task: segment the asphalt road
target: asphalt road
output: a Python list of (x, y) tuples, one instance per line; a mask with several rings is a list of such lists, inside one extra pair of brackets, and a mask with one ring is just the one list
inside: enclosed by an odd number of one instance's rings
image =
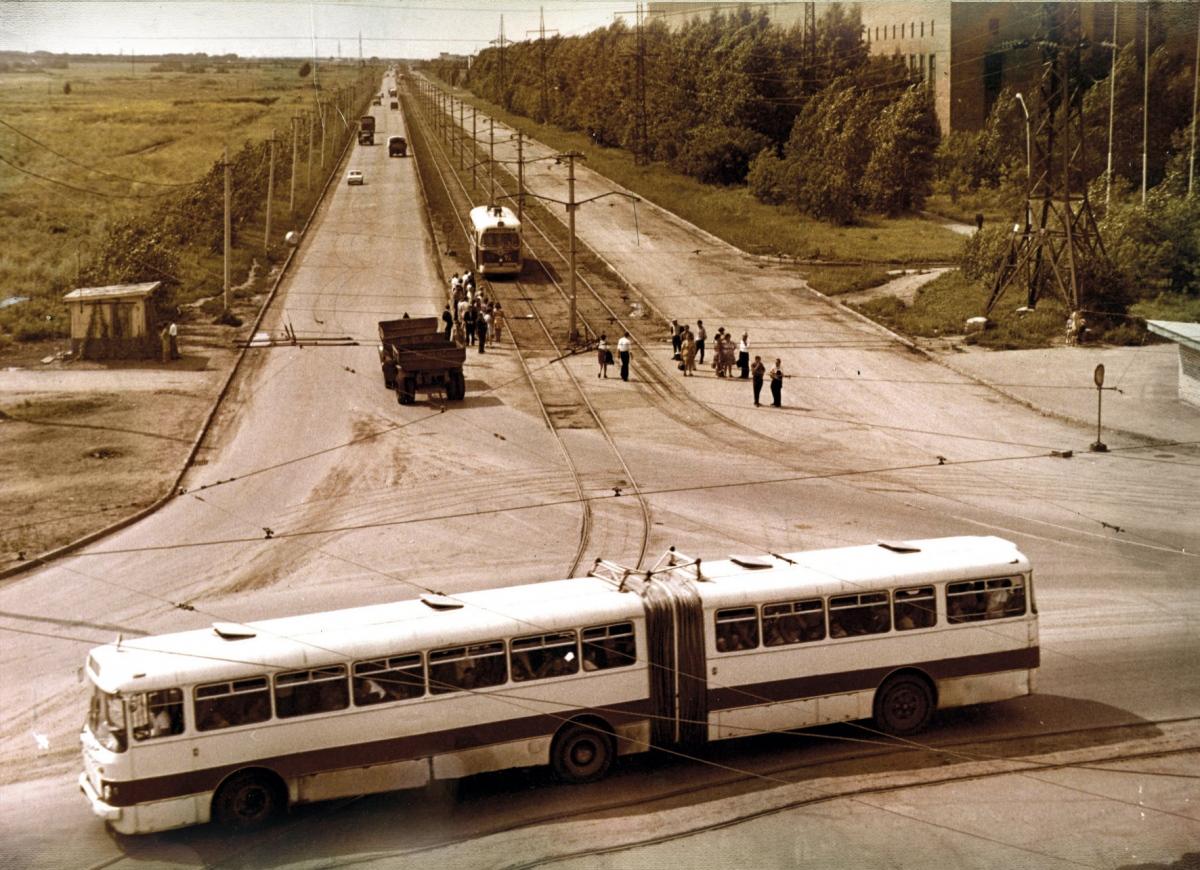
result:
[[(358, 346), (254, 349), (179, 497), (155, 515), (75, 555), (0, 586), (0, 625), (36, 633), (0, 637), (0, 772), (0, 864), (83, 867), (103, 863), (284, 865), (316, 859), (335, 864), (378, 849), (397, 851), (543, 817), (645, 800), (718, 801), (763, 784), (724, 782), (703, 762), (634, 761), (607, 782), (575, 790), (551, 784), (542, 773), (513, 773), (304, 809), (286, 826), (255, 838), (229, 838), (207, 827), (148, 838), (113, 840), (91, 815), (74, 786), (78, 728), (87, 706), (80, 671), (88, 646), (128, 636), (409, 597), (426, 587), (452, 592), (559, 576), (575, 553), (580, 515), (569, 476), (529, 395), (509, 344), (468, 358), (468, 400), (445, 408), (424, 399), (402, 408), (382, 385), (374, 343), (377, 319), (438, 313), (445, 297), (411, 159), (392, 158), (381, 145), (354, 148), (347, 167), (364, 170), (366, 185), (332, 188), (265, 323), (269, 332), (357, 339)], [(743, 255), (652, 207), (639, 206), (636, 232), (631, 207), (611, 199), (581, 209), (578, 232), (666, 316), (750, 334), (753, 352), (784, 359), (784, 409), (752, 408), (748, 384), (704, 376), (673, 381), (677, 389), (759, 435), (719, 423), (683, 421), (663, 413), (639, 372), (652, 365), (672, 373), (666, 340), (637, 350), (633, 383), (595, 379), (592, 354), (570, 358), (643, 489), (652, 493), (652, 553), (672, 544), (699, 557), (955, 534), (993, 533), (1015, 540), (1033, 559), (1044, 649), (1038, 695), (976, 713), (943, 717), (927, 738), (932, 742), (1014, 736), (1196, 716), (1199, 711), (1196, 495), (1200, 482), (1194, 449), (1163, 460), (1131, 440), (1111, 439), (1107, 455), (1086, 454), (1091, 431), (1040, 416), (914, 353), (879, 330), (809, 292), (794, 270)], [(777, 764), (833, 764), (848, 751), (841, 731), (830, 740), (748, 741), (709, 750), (706, 759), (754, 772)], [(628, 559), (641, 530), (634, 508), (604, 531), (614, 560)], [(544, 161), (530, 166), (528, 184), (547, 196), (565, 197), (565, 171)], [(377, 142), (404, 129), (398, 112), (378, 108)], [(581, 167), (576, 196), (596, 196), (612, 186)], [(891, 755), (865, 762), (871, 771), (900, 764)]]

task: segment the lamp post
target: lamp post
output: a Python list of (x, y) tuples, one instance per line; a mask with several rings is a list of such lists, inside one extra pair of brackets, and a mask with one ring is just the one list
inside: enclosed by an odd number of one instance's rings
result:
[(1028, 232), (1032, 221), (1030, 202), (1032, 194), (1032, 177), (1031, 144), (1030, 117), (1027, 106), (1021, 93), (1015, 93), (1015, 99), (1019, 104), (1025, 120), (1027, 171), (1026, 231)]

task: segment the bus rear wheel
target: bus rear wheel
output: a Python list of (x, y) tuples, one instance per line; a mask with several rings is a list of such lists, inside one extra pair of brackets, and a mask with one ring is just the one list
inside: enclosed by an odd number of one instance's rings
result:
[(886, 733), (901, 736), (917, 733), (927, 726), (932, 716), (934, 706), (932, 692), (927, 682), (916, 675), (898, 675), (886, 681), (877, 693), (874, 706), (874, 719), (878, 728)]
[(596, 726), (581, 724), (572, 724), (564, 728), (555, 739), (552, 750), (552, 766), (556, 775), (565, 782), (576, 784), (591, 782), (601, 779), (608, 772), (614, 757), (613, 737)]
[(244, 771), (231, 776), (220, 788), (213, 799), (213, 814), (216, 821), (223, 826), (236, 830), (250, 830), (263, 826), (281, 813), (287, 800), (282, 785), (266, 774), (250, 771)]

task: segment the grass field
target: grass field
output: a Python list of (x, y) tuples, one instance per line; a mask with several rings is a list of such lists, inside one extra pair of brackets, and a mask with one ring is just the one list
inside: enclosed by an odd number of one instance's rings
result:
[[(227, 144), (232, 154), (246, 142), (267, 140), (275, 130), (281, 140), (276, 182), (290, 168), (291, 118), (315, 107), (314, 76), (300, 77), (298, 61), (233, 61), (220, 66), (214, 58), (203, 72), (152, 71), (151, 65), (110, 62), (72, 63), (68, 68), (0, 73), (0, 236), (7, 242), (0, 251), (0, 299), (26, 295), (36, 301), (0, 310), (0, 335), (13, 333), (20, 319), (57, 318), (61, 294), (74, 287), (110, 225), (132, 214), (149, 211), (210, 170)], [(186, 299), (221, 289), (220, 252), (190, 251), (181, 256), (180, 292)], [(235, 257), (234, 283), (244, 280), (254, 254), (262, 255), (261, 215), (242, 230), (242, 240), (260, 239), (255, 253), (245, 241)], [(349, 85), (363, 70), (350, 64), (319, 69), (322, 98), (331, 100), (335, 88)], [(316, 164), (309, 184), (306, 164), (297, 171), (297, 220), (324, 181)], [(288, 186), (276, 183), (273, 236), (287, 229)], [(336, 158), (331, 128), (325, 155), (328, 170)], [(308, 145), (306, 125), (301, 147)]]
[(622, 149), (598, 147), (585, 135), (542, 124), (508, 112), (465, 91), (455, 90), (454, 94), (499, 120), (559, 150), (577, 150), (585, 154), (588, 167), (749, 253), (811, 260), (818, 259), (876, 264), (909, 264), (957, 260), (963, 238), (933, 222), (916, 217), (888, 219), (868, 215), (858, 226), (838, 227), (806, 217), (792, 210), (765, 205), (755, 200), (744, 187), (725, 188), (708, 185), (659, 165), (635, 165), (632, 154)]

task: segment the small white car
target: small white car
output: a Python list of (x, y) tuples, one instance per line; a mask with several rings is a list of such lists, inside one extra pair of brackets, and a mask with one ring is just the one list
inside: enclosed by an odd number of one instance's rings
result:
[(364, 177), (362, 171), (353, 169), (348, 171), (347, 181), (348, 185), (362, 185), (364, 182)]

